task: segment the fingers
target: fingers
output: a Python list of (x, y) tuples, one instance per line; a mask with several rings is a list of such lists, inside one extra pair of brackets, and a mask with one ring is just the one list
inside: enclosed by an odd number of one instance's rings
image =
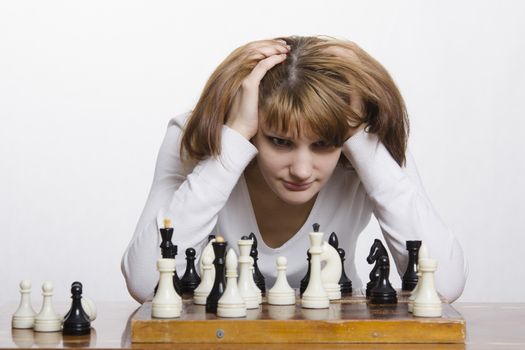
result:
[(286, 54), (277, 54), (266, 58), (260, 61), (254, 68), (244, 81), (246, 85), (251, 86), (258, 86), (260, 82), (266, 73), (272, 68), (286, 59)]
[(252, 42), (245, 47), (249, 50), (254, 50), (258, 49), (262, 47), (276, 45), (280, 45), (284, 47), (288, 46), (287, 45), (286, 41), (281, 39), (276, 39), (278, 40), (263, 40)]
[(261, 60), (265, 58), (269, 57), (273, 55), (284, 54), (288, 53), (289, 51), (288, 47), (285, 46), (280, 44), (275, 44), (272, 46), (267, 46), (261, 47), (254, 51), (251, 57), (255, 59), (257, 59)]
[(255, 59), (261, 60), (272, 55), (286, 53), (290, 50), (290, 46), (288, 46), (284, 40), (263, 40), (261, 41), (253, 42), (249, 44), (245, 48), (250, 58)]

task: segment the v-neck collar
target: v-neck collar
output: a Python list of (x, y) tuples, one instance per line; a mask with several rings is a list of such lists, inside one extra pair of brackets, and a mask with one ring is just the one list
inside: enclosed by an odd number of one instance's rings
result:
[(246, 207), (248, 210), (249, 219), (258, 243), (258, 250), (266, 252), (270, 254), (284, 250), (290, 245), (294, 244), (298, 240), (308, 231), (308, 227), (316, 222), (311, 218), (317, 217), (317, 212), (321, 202), (324, 197), (324, 185), (321, 189), (317, 196), (310, 212), (302, 227), (287, 241), (279, 247), (275, 248), (270, 247), (264, 242), (257, 223), (253, 205), (251, 201), (247, 184), (244, 174), (241, 175), (241, 183), (242, 197)]

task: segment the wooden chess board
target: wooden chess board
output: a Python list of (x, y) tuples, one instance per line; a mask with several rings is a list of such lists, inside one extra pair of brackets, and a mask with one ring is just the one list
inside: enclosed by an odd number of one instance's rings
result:
[(354, 296), (331, 302), (329, 309), (305, 309), (301, 307), (299, 298), (296, 305), (286, 306), (269, 305), (264, 302), (258, 309), (248, 310), (246, 318), (221, 318), (205, 312), (205, 306), (193, 304), (192, 300), (184, 300), (180, 319), (156, 319), (151, 317), (151, 302), (145, 303), (133, 316), (131, 322), (132, 343), (210, 343), (215, 344), (226, 343), (465, 343), (465, 319), (450, 305), (443, 302), (443, 316), (438, 318), (425, 318), (415, 317), (408, 312), (407, 295), (398, 295), (400, 303), (393, 305), (369, 305), (363, 296)]

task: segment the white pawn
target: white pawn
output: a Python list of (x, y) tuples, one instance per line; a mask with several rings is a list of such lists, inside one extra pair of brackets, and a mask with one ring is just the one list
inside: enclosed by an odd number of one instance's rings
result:
[(94, 321), (96, 319), (97, 315), (97, 309), (95, 304), (92, 299), (83, 296), (81, 300), (81, 304), (83, 309), (88, 316), (88, 317), (90, 321)]
[(418, 282), (416, 286), (410, 295), (408, 299), (408, 310), (409, 312), (413, 312), (413, 310), (414, 302), (417, 296), (420, 284), (421, 278), (421, 273), (419, 269), (419, 265), (421, 260), (424, 259), (429, 258), (428, 254), (428, 250), (426, 244), (423, 242), (420, 247), (418, 254), (418, 270), (417, 274), (418, 278)]
[(419, 270), (421, 273), (421, 281), (416, 298), (414, 301), (413, 314), (418, 317), (440, 317), (442, 314), (442, 304), (435, 288), (434, 279), (434, 273), (437, 268), (437, 260), (427, 258), (419, 260)]
[(250, 255), (250, 273), (251, 277), (250, 282), (251, 285), (253, 290), (257, 297), (258, 304), (262, 304), (262, 292), (256, 284), (254, 278), (254, 260)]
[(159, 282), (157, 291), (152, 301), (152, 317), (157, 318), (176, 318), (181, 316), (182, 302), (181, 297), (177, 294), (173, 285), (173, 277), (175, 270), (175, 259), (170, 259), (162, 258), (157, 260), (157, 268), (160, 274)]
[(295, 305), (296, 302), (295, 297), (295, 292), (290, 286), (287, 280), (286, 272), (287, 264), (287, 260), (285, 256), (281, 256), (276, 259), (277, 269), (277, 276), (276, 281), (274, 285), (268, 292), (268, 304), (273, 305)]
[(254, 309), (259, 307), (258, 297), (254, 290), (252, 284), (256, 284), (253, 281), (253, 276), (250, 267), (253, 260), (250, 256), (250, 252), (253, 240), (249, 239), (240, 239), (238, 243), (240, 254), (238, 261), (239, 265), (239, 270), (238, 289), (240, 294), (244, 300), (246, 304), (246, 309)]
[(238, 263), (237, 256), (234, 250), (230, 248), (226, 256), (226, 287), (222, 295), (218, 301), (217, 316), (222, 317), (246, 317), (246, 305), (238, 290), (237, 283), (237, 267)]
[(62, 319), (54, 310), (52, 304), (53, 289), (54, 289), (52, 282), (46, 281), (42, 286), (43, 303), (40, 311), (35, 317), (34, 330), (37, 332), (56, 332), (62, 330)]
[(201, 281), (197, 288), (194, 291), (194, 296), (193, 298), (194, 304), (201, 305), (206, 305), (206, 299), (210, 292), (213, 287), (214, 281), (214, 276), (212, 275), (214, 268), (213, 264), (214, 256), (209, 254), (206, 254), (201, 257), (201, 266), (202, 270), (201, 275)]
[(31, 291), (31, 284), (29, 280), (22, 280), (19, 285), (20, 289), (21, 298), (19, 306), (12, 318), (12, 328), (17, 328), (22, 329), (33, 328), (34, 326), (36, 312), (34, 310), (31, 305), (30, 293)]
[(323, 251), (322, 247), (323, 239), (323, 232), (318, 232), (319, 226), (318, 224), (314, 224), (314, 232), (309, 232), (310, 246), (309, 252), (311, 256), (310, 263), (310, 277), (308, 285), (302, 296), (301, 303), (303, 308), (320, 309), (329, 308), (329, 300), (328, 295), (322, 284), (321, 273), (321, 260), (320, 256)]

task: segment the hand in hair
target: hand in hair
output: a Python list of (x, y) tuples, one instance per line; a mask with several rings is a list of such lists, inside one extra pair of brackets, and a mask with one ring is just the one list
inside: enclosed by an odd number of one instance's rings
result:
[(247, 55), (260, 60), (250, 73), (246, 77), (234, 98), (232, 106), (228, 113), (226, 125), (238, 132), (249, 140), (257, 133), (258, 127), (258, 105), (259, 85), (265, 74), (272, 68), (286, 59), (286, 53), (290, 50), (284, 41), (270, 40), (254, 42), (246, 47)]

